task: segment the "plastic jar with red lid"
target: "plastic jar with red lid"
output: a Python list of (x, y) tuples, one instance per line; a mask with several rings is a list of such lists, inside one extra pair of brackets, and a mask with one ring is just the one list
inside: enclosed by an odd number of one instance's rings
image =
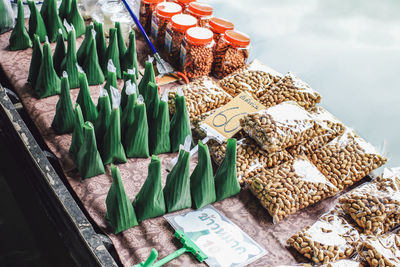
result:
[(214, 55), (213, 72), (214, 76), (218, 78), (222, 78), (240, 68), (245, 65), (249, 56), (250, 40), (249, 36), (241, 32), (233, 30), (227, 30), (218, 43), (215, 49)]
[(192, 78), (197, 78), (202, 76), (206, 76), (210, 74), (212, 68), (213, 58), (213, 51), (215, 44), (212, 31), (206, 28), (202, 27), (192, 27), (187, 30), (183, 41), (181, 46), (180, 55), (181, 70), (187, 77)]
[(152, 13), (154, 12), (156, 7), (159, 3), (164, 2), (164, 0), (141, 0), (139, 15), (139, 20), (147, 34), (150, 34), (151, 28)]
[(173, 2), (178, 4), (181, 5), (182, 9), (185, 10), (191, 2), (195, 2), (197, 0), (168, 0), (168, 2)]
[(171, 64), (175, 66), (175, 67), (179, 66), (180, 47), (185, 36), (185, 33), (187, 29), (197, 26), (197, 19), (190, 15), (184, 14), (179, 14), (173, 16), (167, 26), (165, 37), (165, 50), (167, 57)]
[(234, 24), (231, 22), (221, 18), (213, 17), (209, 20), (209, 24), (207, 26), (214, 34), (214, 41), (215, 41), (217, 45), (219, 41), (224, 34), (226, 30), (233, 30), (234, 28)]
[(210, 5), (202, 3), (195, 2), (191, 2), (188, 6), (184, 13), (191, 15), (198, 19), (198, 26), (201, 27), (206, 27), (206, 26), (211, 18), (213, 13), (213, 9)]
[(165, 34), (168, 23), (170, 21), (171, 17), (182, 12), (181, 6), (175, 3), (169, 2), (162, 2), (156, 6), (156, 8), (152, 15), (151, 30), (151, 36), (155, 43), (158, 47), (163, 48), (165, 39)]

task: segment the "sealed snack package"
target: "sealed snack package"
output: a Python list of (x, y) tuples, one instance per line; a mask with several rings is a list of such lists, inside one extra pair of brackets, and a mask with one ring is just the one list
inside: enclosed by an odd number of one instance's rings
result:
[(259, 144), (261, 148), (271, 153), (276, 152), (295, 145), (318, 136), (326, 134), (333, 131), (325, 126), (327, 124), (319, 123), (312, 117), (310, 113), (294, 102), (288, 101), (254, 113), (250, 113), (240, 120), (241, 125), (244, 131)]
[(358, 230), (346, 220), (346, 215), (340, 208), (336, 207), (324, 215), (323, 215), (312, 225), (305, 228), (298, 233), (289, 238), (287, 242), (290, 246), (294, 247), (297, 251), (307, 258), (312, 260), (314, 263), (319, 264), (331, 262), (342, 259), (348, 258), (355, 252), (355, 248), (360, 238)]
[(385, 169), (383, 175), (378, 177), (371, 182), (356, 188), (340, 198), (340, 202), (343, 208), (364, 231), (367, 234), (380, 234), (385, 233), (400, 225), (400, 179), (399, 173), (395, 173), (388, 169)]
[(400, 238), (398, 234), (391, 233), (386, 235), (380, 236), (368, 235), (362, 237), (362, 241), (358, 247), (357, 250), (361, 258), (367, 262), (371, 266), (376, 267), (389, 266), (391, 267), (400, 266)]
[(260, 200), (261, 204), (269, 213), (273, 218), (274, 224), (291, 214), (308, 206), (316, 203), (325, 198), (335, 195), (339, 190), (331, 183), (327, 179), (309, 160), (304, 157), (298, 157), (276, 167), (262, 171), (259, 175), (249, 178), (247, 181), (253, 194)]
[(347, 128), (342, 135), (337, 137), (330, 142), (314, 152), (310, 157), (311, 160), (326, 177), (336, 186), (341, 190), (350, 186), (363, 178), (370, 173), (370, 172), (386, 163), (387, 159), (383, 156), (369, 143), (360, 137), (351, 128)]
[(361, 267), (365, 266), (359, 261), (361, 260), (355, 259), (342, 259), (334, 262), (329, 263), (319, 266), (322, 267)]

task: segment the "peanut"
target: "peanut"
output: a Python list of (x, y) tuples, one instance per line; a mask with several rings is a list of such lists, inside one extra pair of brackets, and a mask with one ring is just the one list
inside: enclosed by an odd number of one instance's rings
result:
[(364, 236), (363, 240), (357, 250), (362, 259), (366, 261), (369, 265), (374, 267), (377, 266), (381, 267), (383, 266), (387, 266), (391, 267), (400, 266), (400, 237), (396, 234), (391, 233), (386, 235), (380, 236), (376, 236), (370, 235)]

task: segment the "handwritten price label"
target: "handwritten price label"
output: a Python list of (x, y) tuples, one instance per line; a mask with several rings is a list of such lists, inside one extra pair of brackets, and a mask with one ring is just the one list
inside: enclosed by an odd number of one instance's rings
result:
[(266, 107), (254, 99), (248, 94), (246, 92), (242, 92), (225, 105), (219, 108), (210, 116), (202, 123), (200, 127), (210, 135), (214, 136), (220, 143), (231, 137), (237, 133), (241, 128), (239, 120), (249, 113), (256, 112)]

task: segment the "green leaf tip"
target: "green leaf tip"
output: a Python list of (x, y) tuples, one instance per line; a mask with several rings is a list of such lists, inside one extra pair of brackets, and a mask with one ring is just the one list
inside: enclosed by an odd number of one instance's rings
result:
[(99, 22), (95, 21), (94, 22), (94, 29), (96, 32), (96, 38), (95, 36), (96, 41), (96, 45), (99, 63), (100, 63), (104, 75), (106, 75), (106, 73), (104, 71), (105, 70), (107, 66), (105, 65), (106, 57), (106, 51), (107, 45), (106, 40), (104, 34), (103, 28), (103, 24)]
[(10, 50), (14, 51), (17, 50), (23, 50), (32, 47), (32, 42), (28, 33), (27, 29), (25, 28), (24, 15), (24, 10), (23, 5), (21, 0), (18, 0), (17, 3), (18, 9), (18, 13), (15, 26), (9, 38)]
[(192, 137), (190, 122), (188, 113), (184, 96), (180, 96), (177, 94), (175, 98), (175, 104), (176, 110), (171, 120), (170, 127), (174, 131), (170, 131), (171, 152), (176, 152), (179, 150), (179, 146), (184, 143), (186, 136)]
[(135, 32), (132, 30), (130, 30), (129, 37), (129, 45), (125, 54), (123, 58), (124, 62), (122, 71), (126, 71), (129, 69), (134, 69), (136, 77), (139, 77), (138, 63), (137, 56), (136, 43)]
[(104, 136), (102, 147), (102, 153), (103, 163), (106, 165), (112, 163), (126, 163), (127, 161), (124, 149), (121, 142), (121, 137), (120, 114), (120, 108), (115, 108), (117, 109), (112, 109), (111, 114), (110, 121), (110, 125), (106, 132)]
[(79, 65), (83, 65), (83, 64), (85, 60), (88, 56), (89, 50), (88, 52), (88, 47), (90, 43), (93, 38), (92, 30), (94, 29), (94, 25), (92, 24), (88, 24), (90, 25), (86, 25), (85, 30), (85, 34), (84, 39), (81, 44), (79, 48), (76, 53), (78, 62)]
[(74, 130), (75, 118), (70, 93), (69, 83), (67, 77), (61, 77), (61, 94), (56, 106), (56, 112), (52, 123), (52, 127), (56, 132), (58, 134), (63, 134), (72, 132)]
[(103, 141), (103, 138), (106, 132), (110, 125), (111, 113), (111, 106), (108, 94), (106, 92), (104, 95), (100, 95), (98, 99), (97, 108), (98, 112), (98, 116), (94, 124), (96, 136), (98, 147), (100, 147)]
[(68, 77), (71, 90), (73, 88), (77, 88), (80, 86), (79, 77), (79, 73), (77, 57), (76, 52), (76, 40), (75, 31), (72, 27), (71, 31), (68, 32), (67, 43), (68, 44), (66, 56), (65, 57), (61, 64), (61, 71), (65, 71), (68, 73)]
[(97, 53), (96, 44), (95, 40), (92, 38), (90, 43), (88, 46), (88, 54), (84, 61), (83, 65), (82, 66), (87, 76), (88, 81), (89, 85), (94, 85), (101, 84), (104, 82), (105, 78), (100, 65), (99, 62)]
[(76, 101), (80, 106), (82, 110), (83, 116), (85, 119), (85, 121), (95, 122), (96, 118), (97, 118), (98, 114), (96, 107), (90, 95), (89, 87), (88, 82), (86, 76), (86, 74), (82, 72), (78, 72), (79, 78), (79, 82), (80, 88), (78, 96)]
[(83, 129), (84, 121), (82, 113), (80, 106), (76, 102), (75, 106), (74, 117), (75, 117), (74, 124), (74, 128), (73, 130), (71, 143), (69, 151), (73, 160), (75, 161), (78, 152), (80, 148), (83, 144), (84, 137), (83, 133)]
[(139, 104), (137, 103), (134, 108), (134, 119), (132, 124), (126, 125), (125, 136), (124, 138), (127, 155), (128, 157), (141, 158), (145, 158), (149, 157), (148, 136), (149, 131), (147, 122), (146, 109), (145, 104)]
[(108, 71), (107, 66), (108, 63), (110, 59), (111, 59), (116, 69), (116, 74), (118, 79), (122, 78), (119, 54), (118, 42), (117, 31), (115, 28), (110, 28), (109, 33), (109, 44), (106, 50), (105, 61), (103, 67), (103, 73), (107, 76)]
[(67, 20), (68, 15), (71, 9), (71, 0), (62, 0), (60, 5), (59, 8), (59, 16), (62, 21)]
[(34, 37), (34, 34), (38, 35), (40, 40), (40, 42), (44, 42), (46, 38), (47, 34), (45, 24), (41, 15), (34, 1), (28, 0), (28, 5), (30, 10), (29, 25), (29, 35), (32, 41), (33, 41)]
[(76, 33), (77, 38), (85, 33), (85, 24), (83, 19), (80, 13), (79, 12), (77, 4), (77, 0), (70, 0), (70, 9), (68, 13), (67, 20), (68, 22), (74, 26)]
[(119, 56), (120, 60), (121, 70), (123, 70), (125, 69), (124, 64), (124, 57), (126, 53), (127, 49), (123, 36), (121, 26), (119, 21), (115, 22), (115, 27), (117, 31), (118, 46), (119, 52)]
[(57, 75), (61, 76), (62, 70), (61, 71), (61, 66), (63, 61), (66, 56), (66, 49), (63, 36), (60, 32), (57, 37), (56, 46), (53, 56), (53, 63), (55, 71), (56, 71)]
[(40, 68), (43, 56), (43, 50), (40, 42), (40, 38), (36, 35), (34, 35), (33, 44), (33, 49), (32, 54), (29, 71), (28, 77), (28, 81), (31, 85), (32, 88), (35, 88), (36, 82), (39, 75)]
[(171, 151), (170, 134), (170, 118), (169, 114), (168, 103), (164, 101), (159, 101), (159, 105), (158, 112), (156, 120), (155, 120), (150, 142), (150, 150), (151, 154), (157, 155), (159, 154), (168, 153)]
[(139, 90), (139, 92), (146, 100), (147, 94), (147, 90), (146, 92), (147, 86), (147, 84), (150, 82), (154, 82), (152, 83), (156, 84), (156, 79), (152, 63), (148, 61), (146, 61), (145, 65), (145, 69), (144, 74), (138, 86)]

